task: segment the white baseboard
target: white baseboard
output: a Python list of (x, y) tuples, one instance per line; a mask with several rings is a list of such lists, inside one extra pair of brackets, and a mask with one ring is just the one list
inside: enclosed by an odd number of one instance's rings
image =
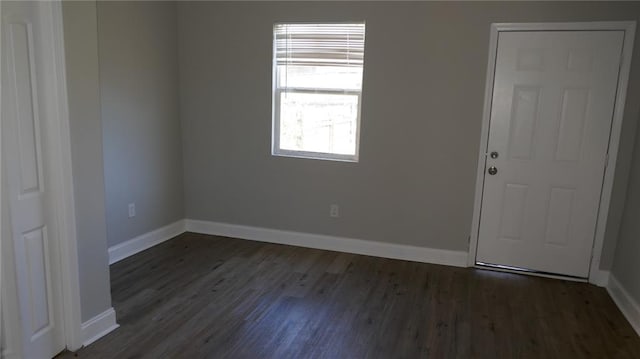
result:
[(163, 242), (185, 232), (185, 220), (180, 220), (173, 223), (150, 232), (144, 234), (124, 242), (108, 248), (109, 260), (110, 265), (126, 258)]
[(111, 332), (120, 326), (116, 323), (116, 314), (114, 308), (109, 308), (109, 309), (87, 321), (83, 323), (81, 327), (82, 329), (83, 346), (87, 346)]
[(467, 267), (467, 252), (436, 249), (399, 244), (395, 244), (349, 238), (289, 231), (205, 221), (187, 219), (178, 221), (109, 248), (109, 265), (161, 243), (187, 231), (199, 233), (266, 242), (351, 253), (412, 261), (461, 267)]
[(289, 231), (214, 222), (186, 219), (186, 230), (191, 232), (229, 237), (273, 243), (358, 254), (420, 262), (461, 267), (467, 267), (467, 251), (454, 251), (380, 242), (348, 238)]
[(607, 289), (610, 295), (618, 307), (640, 337), (640, 306), (638, 303), (628, 292), (615, 277), (613, 274), (609, 278)]
[(597, 270), (592, 272), (592, 274), (589, 279), (589, 283), (602, 287), (608, 287), (610, 275), (610, 272), (605, 270)]

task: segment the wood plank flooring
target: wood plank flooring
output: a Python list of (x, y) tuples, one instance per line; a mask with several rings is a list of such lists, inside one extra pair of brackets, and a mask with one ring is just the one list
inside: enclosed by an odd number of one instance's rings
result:
[(158, 246), (124, 260), (111, 267), (112, 297), (120, 328), (77, 353), (64, 352), (59, 358), (447, 358), (640, 358), (640, 339), (603, 289), (587, 284), (479, 270), (426, 264), (186, 233)]

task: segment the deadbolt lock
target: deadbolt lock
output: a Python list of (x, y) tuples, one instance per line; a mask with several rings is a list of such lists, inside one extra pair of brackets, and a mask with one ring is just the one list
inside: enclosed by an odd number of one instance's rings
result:
[(494, 166), (492, 166), (488, 168), (488, 172), (490, 175), (494, 175), (497, 174), (498, 171), (496, 167)]

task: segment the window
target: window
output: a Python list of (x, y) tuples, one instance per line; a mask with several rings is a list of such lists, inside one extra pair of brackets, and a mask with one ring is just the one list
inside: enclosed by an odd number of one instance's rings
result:
[(273, 118), (273, 155), (351, 161), (358, 161), (358, 156), (361, 97), (363, 72), (365, 23), (334, 24), (275, 24), (274, 29), (274, 63)]

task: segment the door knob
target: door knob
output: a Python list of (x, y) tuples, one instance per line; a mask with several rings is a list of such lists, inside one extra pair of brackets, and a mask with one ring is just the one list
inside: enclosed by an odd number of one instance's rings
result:
[(488, 172), (490, 175), (494, 175), (497, 174), (498, 171), (496, 167), (494, 166), (492, 166), (488, 168)]

